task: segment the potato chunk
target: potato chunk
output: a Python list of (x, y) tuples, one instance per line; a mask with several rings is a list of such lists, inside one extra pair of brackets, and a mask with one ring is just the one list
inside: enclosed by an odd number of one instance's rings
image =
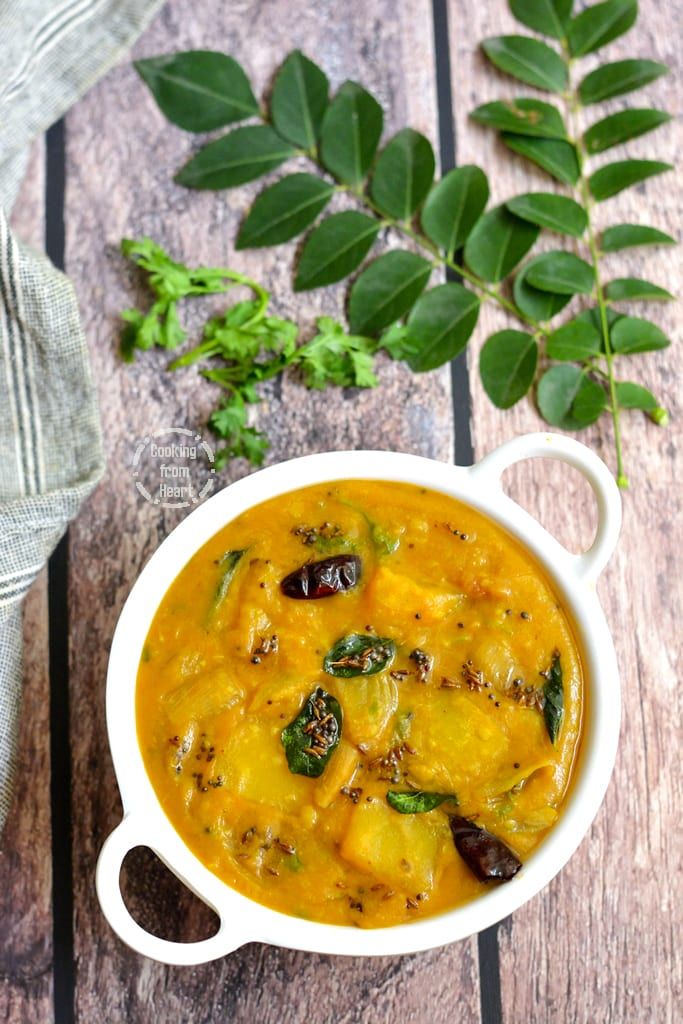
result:
[(232, 793), (255, 803), (268, 805), (282, 811), (293, 813), (305, 802), (310, 802), (314, 781), (292, 773), (288, 769), (280, 738), (282, 722), (264, 721), (249, 717), (244, 719), (232, 734), (217, 758), (217, 772), (225, 777), (225, 785)]
[(347, 832), (341, 847), (342, 856), (360, 870), (369, 872), (392, 887), (409, 893), (430, 892), (436, 881), (439, 853), (445, 834), (445, 817), (433, 818), (431, 814), (417, 815), (401, 815), (379, 799), (375, 798), (372, 802), (361, 801), (353, 810)]

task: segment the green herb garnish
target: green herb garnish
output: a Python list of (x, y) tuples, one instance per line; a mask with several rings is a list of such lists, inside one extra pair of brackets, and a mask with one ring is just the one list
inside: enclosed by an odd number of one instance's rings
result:
[(290, 369), (295, 370), (306, 387), (314, 389), (336, 386), (375, 387), (377, 380), (373, 369), (378, 343), (366, 337), (348, 334), (334, 319), (322, 316), (317, 319), (317, 331), (308, 341), (297, 345), (299, 330), (294, 322), (268, 314), (269, 293), (256, 282), (231, 268), (189, 268), (172, 260), (162, 248), (148, 238), (122, 241), (122, 251), (148, 274), (147, 282), (156, 298), (147, 313), (132, 308), (121, 313), (126, 325), (121, 334), (121, 354), (128, 361), (133, 361), (136, 349), (146, 350), (155, 347), (174, 349), (187, 337), (178, 317), (177, 304), (182, 298), (224, 292), (240, 286), (250, 289), (256, 297), (236, 302), (221, 315), (206, 322), (201, 343), (169, 363), (168, 369), (174, 371), (201, 361), (203, 376), (224, 390), (225, 396), (209, 418), (210, 429), (226, 443), (215, 452), (215, 467), (220, 470), (230, 458), (244, 457), (254, 465), (261, 465), (269, 444), (265, 435), (249, 424), (249, 406), (259, 402), (258, 386)]
[(543, 712), (548, 734), (552, 743), (555, 743), (561, 727), (564, 709), (563, 677), (559, 652), (554, 652), (550, 667), (546, 675), (546, 681), (543, 688), (544, 704)]
[(323, 660), (323, 669), (330, 675), (345, 678), (378, 673), (390, 664), (395, 654), (395, 644), (392, 639), (354, 633), (341, 638), (328, 652)]
[(341, 737), (342, 725), (342, 711), (338, 701), (319, 686), (311, 693), (299, 715), (282, 731), (281, 738), (290, 771), (295, 774), (316, 778), (322, 774)]
[(216, 591), (212, 606), (212, 612), (217, 611), (225, 599), (239, 564), (247, 549), (240, 549), (226, 552), (219, 560), (219, 565), (221, 569), (221, 576)]
[(453, 794), (446, 794), (423, 791), (412, 791), (402, 792), (389, 790), (386, 795), (387, 803), (396, 811), (403, 814), (411, 814), (428, 812), (449, 801), (457, 805), (459, 799)]

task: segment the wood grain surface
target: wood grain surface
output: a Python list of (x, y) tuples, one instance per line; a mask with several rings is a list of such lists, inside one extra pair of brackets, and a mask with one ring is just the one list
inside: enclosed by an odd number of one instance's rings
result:
[[(138, 440), (151, 430), (172, 425), (202, 428), (213, 397), (192, 371), (172, 376), (160, 372), (164, 357), (148, 353), (132, 367), (123, 367), (116, 353), (116, 314), (138, 299), (136, 279), (117, 253), (121, 236), (150, 234), (187, 262), (234, 263), (235, 228), (259, 185), (224, 193), (192, 193), (172, 185), (171, 174), (193, 149), (193, 140), (164, 121), (127, 61), (96, 85), (66, 118), (66, 268), (77, 288), (100, 397), (108, 474), (70, 530), (68, 594), (70, 634), (73, 879), (59, 878), (57, 885), (73, 886), (74, 920), (58, 926), (74, 969), (52, 951), (47, 616), (44, 580), (36, 585), (26, 609), (26, 697), (21, 741), (24, 766), (39, 769), (46, 785), (20, 792), (0, 847), (0, 1022), (143, 1024), (154, 1021), (391, 1024), (575, 1024), (672, 1024), (680, 1019), (683, 996), (676, 928), (680, 926), (680, 721), (677, 651), (681, 617), (680, 486), (674, 474), (680, 436), (680, 356), (677, 349), (638, 358), (637, 378), (654, 390), (672, 414), (672, 427), (662, 431), (636, 413), (623, 420), (627, 468), (632, 487), (625, 497), (621, 547), (599, 586), (614, 635), (622, 674), (624, 703), (621, 742), (615, 774), (603, 808), (575, 857), (546, 891), (484, 938), (404, 958), (333, 958), (253, 945), (202, 968), (168, 968), (136, 956), (114, 936), (97, 908), (93, 877), (99, 847), (122, 814), (105, 737), (104, 684), (109, 646), (119, 611), (140, 569), (180, 517), (146, 504), (134, 489), (130, 465)], [(438, 140), (437, 74), (448, 42), (457, 162), (488, 167), (495, 199), (548, 184), (548, 179), (502, 149), (493, 135), (467, 120), (471, 108), (492, 98), (515, 95), (513, 83), (485, 67), (476, 46), (484, 36), (518, 30), (502, 0), (447, 0), (449, 38), (435, 32), (431, 0), (346, 0), (242, 0), (188, 5), (170, 0), (135, 47), (135, 57), (191, 47), (217, 47), (237, 55), (260, 93), (285, 53), (299, 45), (327, 70), (334, 85), (353, 77), (374, 91), (388, 112), (387, 130), (409, 123)], [(449, 462), (453, 457), (454, 423), (468, 425), (462, 407), (454, 418), (449, 369), (418, 377), (387, 360), (377, 391), (311, 395), (292, 380), (272, 389), (256, 421), (273, 439), (269, 463), (314, 450), (372, 447), (411, 451)], [(573, 551), (587, 547), (596, 523), (594, 501), (585, 482), (568, 468), (534, 461), (508, 473), (508, 489)], [(134, 851), (123, 868), (124, 893), (135, 917), (157, 934), (188, 940), (212, 933), (214, 918), (148, 851)], [(469, 350), (472, 441), (477, 458), (506, 438), (542, 426), (530, 403), (500, 414), (482, 394), (476, 367), (479, 344), (503, 320), (487, 306)], [(239, 266), (272, 289), (277, 311), (310, 325), (316, 314), (341, 310), (340, 288), (293, 297), (289, 280), (295, 245), (238, 253)], [(604, 206), (609, 219), (651, 223), (675, 234), (683, 221), (681, 193), (672, 175), (626, 193)], [(645, 55), (676, 65), (678, 4), (641, 0), (640, 30), (611, 45), (609, 57)], [(644, 276), (680, 293), (680, 254), (654, 250), (610, 257), (609, 276)], [(40, 248), (43, 234), (43, 159), (37, 146), (15, 220), (26, 238)], [(674, 160), (681, 151), (681, 129), (674, 124), (630, 145), (628, 153)], [(651, 85), (642, 98), (678, 113), (681, 81), (671, 76)], [(583, 437), (612, 464), (612, 437), (606, 420)], [(676, 339), (677, 308), (657, 306), (656, 319)], [(185, 314), (196, 330), (206, 313), (204, 307)], [(237, 462), (223, 477), (224, 483), (246, 471)], [(61, 995), (53, 1003), (53, 973)]]

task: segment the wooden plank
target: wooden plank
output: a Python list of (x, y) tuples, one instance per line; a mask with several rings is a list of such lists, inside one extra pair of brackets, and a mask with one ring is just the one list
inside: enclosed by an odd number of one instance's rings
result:
[[(75, 919), (78, 1020), (113, 1022), (184, 1017), (191, 1005), (193, 1020), (331, 1021), (416, 1020), (471, 1022), (479, 1019), (475, 941), (407, 959), (343, 960), (251, 945), (219, 963), (189, 971), (164, 968), (133, 955), (112, 935), (95, 902), (92, 881), (98, 848), (121, 814), (106, 743), (103, 704), (107, 651), (119, 610), (139, 569), (178, 518), (141, 502), (133, 487), (129, 468), (136, 441), (148, 431), (169, 424), (203, 426), (213, 396), (192, 372), (171, 379), (160, 370), (166, 360), (153, 353), (131, 368), (122, 366), (115, 352), (116, 315), (131, 303), (133, 278), (115, 251), (121, 235), (148, 233), (188, 262), (235, 263), (270, 286), (278, 312), (298, 317), (308, 329), (316, 313), (341, 311), (341, 291), (315, 293), (293, 300), (289, 267), (296, 247), (234, 254), (232, 244), (242, 212), (260, 186), (231, 193), (193, 194), (173, 186), (170, 177), (192, 147), (189, 137), (166, 126), (128, 63), (108, 75), (67, 118), (67, 267), (77, 285), (101, 398), (109, 474), (72, 530), (70, 604), (72, 623)], [(191, 20), (180, 0), (168, 3), (135, 50), (141, 56), (194, 46), (218, 45), (240, 57), (259, 90), (267, 85), (278, 62), (293, 46), (301, 46), (328, 70), (335, 86), (346, 76), (366, 82), (389, 109), (392, 125), (411, 123), (436, 137), (431, 10), (428, 0), (409, 0), (398, 8), (388, 0), (370, 0), (334, 9), (297, 0), (266, 0), (258, 5), (209, 3), (196, 6)], [(324, 448), (387, 447), (449, 459), (452, 451), (449, 372), (416, 378), (403, 367), (384, 363), (376, 393), (309, 395), (293, 380), (272, 391), (258, 419), (273, 439), (270, 461)], [(185, 938), (210, 931), (210, 920), (143, 858), (127, 881), (128, 897), (148, 927)], [(195, 329), (207, 307), (189, 312)], [(245, 472), (244, 465), (234, 465), (224, 480)]]
[[(560, 877), (540, 896), (514, 915), (501, 932), (501, 977), (504, 1021), (676, 1021), (681, 1003), (681, 972), (673, 921), (681, 899), (674, 836), (678, 820), (674, 802), (681, 789), (681, 765), (674, 736), (682, 707), (671, 640), (680, 634), (681, 592), (674, 584), (681, 577), (681, 552), (672, 530), (681, 502), (673, 468), (680, 449), (680, 349), (665, 352), (638, 357), (624, 371), (655, 391), (672, 414), (673, 426), (663, 431), (637, 413), (624, 415), (624, 444), (631, 490), (624, 494), (624, 527), (618, 552), (600, 584), (601, 599), (614, 632), (622, 678), (624, 704), (621, 742), (615, 774), (605, 803), (588, 837)], [(502, 3), (474, 5), (463, 0), (450, 0), (452, 45), (459, 162), (478, 162), (489, 169), (495, 199), (547, 185), (549, 180), (506, 152), (492, 134), (467, 121), (467, 114), (475, 105), (502, 96), (524, 95), (528, 91), (486, 67), (475, 46), (484, 37), (520, 29)], [(592, 535), (593, 501), (572, 472), (542, 463), (528, 463), (509, 475), (509, 490), (569, 546), (578, 551)], [(543, 426), (527, 401), (506, 414), (494, 410), (482, 393), (477, 373), (477, 351), (484, 338), (506, 320), (487, 308), (470, 351), (475, 448), (478, 456), (514, 434)], [(599, 208), (600, 223), (651, 223), (680, 236), (682, 198), (671, 175), (624, 194)], [(606, 50), (609, 61), (633, 55), (653, 57), (675, 66), (677, 53), (670, 6), (658, 0), (642, 0), (638, 29)], [(605, 267), (612, 276), (643, 276), (681, 294), (681, 255), (662, 249), (607, 257)], [(629, 154), (675, 161), (681, 152), (681, 127), (671, 126), (609, 154), (615, 160)], [(680, 108), (681, 81), (667, 77), (628, 101), (632, 104)], [(612, 436), (606, 421), (581, 436), (614, 466)], [(647, 310), (634, 306), (635, 315), (650, 315), (674, 337), (676, 308), (657, 306)]]
[[(3, 882), (0, 892), (0, 1019), (8, 1024), (21, 1024), (25, 1021), (52, 1021), (51, 827), (50, 820), (49, 687), (47, 633), (47, 582), (43, 571), (30, 591), (24, 605), (24, 688), (19, 740), (18, 782), (12, 807), (0, 841), (0, 876)], [(32, 148), (25, 178), (14, 209), (11, 224), (21, 240), (39, 250), (43, 248), (44, 222), (44, 143), (41, 138)]]

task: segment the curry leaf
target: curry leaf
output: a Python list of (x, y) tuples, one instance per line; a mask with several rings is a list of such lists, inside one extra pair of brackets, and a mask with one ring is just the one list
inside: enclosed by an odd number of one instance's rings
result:
[(484, 211), (489, 195), (488, 181), (483, 171), (474, 165), (464, 165), (449, 172), (433, 187), (426, 200), (421, 216), (422, 226), (428, 238), (443, 250), (449, 257), (464, 244), (476, 222)]
[(562, 40), (566, 34), (566, 27), (571, 14), (572, 0), (510, 0), (510, 7), (513, 14), (522, 24), (542, 34)]
[(672, 165), (661, 161), (645, 160), (624, 160), (609, 164), (600, 168), (589, 177), (589, 187), (594, 198), (599, 201), (612, 197), (627, 188), (643, 181), (651, 177), (673, 169)]
[(569, 430), (578, 430), (595, 422), (607, 406), (607, 397), (602, 387), (577, 367), (566, 364), (552, 367), (544, 374), (539, 383), (537, 391), (537, 399), (540, 412), (546, 421), (552, 425)]
[(466, 345), (477, 322), (480, 304), (478, 296), (454, 281), (438, 286), (424, 293), (417, 301), (408, 318), (407, 324), (410, 337), (416, 348), (415, 354), (409, 356), (407, 361), (412, 369), (419, 372), (433, 369), (454, 358)]
[(505, 206), (499, 206), (484, 214), (476, 224), (465, 245), (465, 260), (472, 271), (487, 282), (499, 282), (514, 268), (533, 245), (539, 233), (538, 227), (518, 218), (508, 211)]
[(355, 82), (347, 81), (340, 88), (328, 108), (323, 119), (321, 134), (321, 155), (324, 166), (339, 180), (353, 187), (359, 187), (367, 175), (375, 155), (383, 128), (383, 110), (372, 95)]
[(287, 56), (275, 79), (270, 105), (273, 124), (278, 133), (290, 142), (308, 149), (315, 148), (328, 100), (328, 79), (319, 67), (297, 49)]
[(233, 58), (222, 53), (205, 50), (197, 50), (134, 61), (135, 68), (152, 93), (160, 109), (168, 120), (185, 130), (193, 132), (206, 132), (246, 118), (258, 113), (259, 107), (243, 69)]
[(541, 139), (531, 138), (512, 133), (504, 132), (501, 135), (502, 140), (508, 148), (532, 161), (557, 180), (565, 184), (576, 184), (580, 173), (578, 158), (575, 146), (571, 143), (563, 140)]
[(507, 208), (518, 217), (540, 226), (559, 233), (580, 237), (586, 229), (588, 220), (586, 212), (580, 204), (568, 197), (551, 193), (528, 193), (506, 201)]
[(653, 412), (659, 408), (659, 404), (655, 396), (646, 388), (636, 383), (630, 382), (617, 382), (616, 387), (617, 400), (620, 407), (626, 409), (637, 409), (648, 412)]
[(352, 287), (349, 299), (348, 313), (351, 330), (355, 333), (373, 335), (403, 316), (413, 305), (427, 284), (432, 268), (428, 261), (414, 253), (401, 250), (395, 250), (384, 254), (372, 262), (359, 276)]
[(345, 211), (329, 216), (312, 231), (306, 240), (300, 257), (294, 287), (297, 292), (320, 287), (334, 283), (346, 277), (362, 262), (376, 239), (380, 226), (376, 219), (356, 211)]
[(561, 361), (585, 361), (600, 352), (602, 343), (601, 334), (593, 324), (587, 321), (576, 319), (564, 325), (550, 335), (547, 340), (546, 351), (549, 358)]
[(676, 240), (659, 229), (644, 225), (620, 224), (606, 229), (601, 235), (601, 250), (606, 253), (616, 252), (630, 247), (654, 245), (676, 245)]
[(669, 340), (659, 327), (648, 320), (634, 317), (624, 316), (614, 323), (610, 333), (612, 349), (616, 354), (632, 354), (660, 350), (669, 346)]
[(393, 640), (370, 635), (352, 633), (338, 640), (324, 657), (323, 669), (330, 675), (343, 678), (350, 678), (355, 676), (376, 674), (390, 665), (395, 655), (396, 646)]
[(334, 186), (318, 177), (303, 172), (287, 176), (265, 190), (257, 197), (239, 233), (236, 244), (237, 249), (278, 245), (285, 242), (299, 234), (311, 224), (328, 203), (334, 191)]
[(215, 190), (234, 187), (257, 178), (278, 167), (282, 162), (295, 154), (295, 149), (272, 130), (268, 125), (244, 126), (204, 146), (181, 169), (175, 176), (176, 183), (192, 188)]
[(559, 110), (553, 105), (532, 99), (515, 99), (486, 103), (476, 108), (470, 115), (476, 121), (500, 131), (511, 131), (525, 136), (566, 139), (566, 129)]
[(671, 117), (667, 112), (648, 108), (637, 109), (631, 108), (606, 117), (592, 126), (584, 133), (584, 143), (589, 154), (594, 154), (602, 152), (614, 146), (640, 136), (670, 121)]
[(638, 7), (636, 0), (606, 0), (606, 2), (591, 5), (572, 19), (569, 24), (567, 34), (570, 53), (574, 57), (579, 57), (597, 50), (630, 29), (637, 19)]
[(342, 731), (342, 711), (338, 700), (318, 686), (310, 695), (298, 716), (282, 730), (281, 737), (290, 772), (317, 779), (322, 774), (340, 740)]
[(403, 792), (388, 790), (386, 796), (387, 802), (391, 808), (400, 813), (405, 814), (426, 813), (449, 801), (457, 805), (458, 800), (455, 794), (430, 792), (417, 790)]
[(218, 563), (221, 573), (212, 605), (212, 612), (217, 611), (225, 599), (227, 595), (239, 564), (247, 549), (232, 550), (227, 552), (220, 558)]
[(642, 300), (659, 301), (672, 301), (674, 297), (668, 290), (644, 280), (632, 278), (618, 278), (608, 283), (605, 289), (605, 296), (612, 301), (638, 301)]
[(530, 334), (516, 330), (509, 329), (500, 331), (488, 338), (481, 351), (479, 366), (483, 387), (491, 401), (499, 408), (506, 409), (511, 407), (527, 393), (533, 381), (538, 357), (538, 346), (536, 341)]
[(579, 96), (583, 105), (599, 102), (636, 90), (650, 83), (668, 72), (667, 66), (659, 62), (651, 60), (627, 59), (598, 67), (584, 78), (579, 87)]
[(378, 158), (372, 179), (371, 188), (372, 197), (381, 211), (398, 220), (407, 220), (414, 214), (425, 198), (431, 187), (435, 168), (435, 156), (430, 142), (419, 132), (407, 128), (400, 131), (391, 139)]
[(528, 272), (532, 271), (541, 256), (537, 256), (526, 264), (516, 275), (513, 285), (513, 294), (516, 305), (526, 315), (539, 322), (545, 322), (551, 319), (565, 307), (571, 300), (572, 296), (543, 291), (532, 286), (528, 281)]
[(530, 37), (514, 35), (505, 35), (487, 39), (482, 44), (482, 48), (491, 62), (501, 70), (526, 83), (551, 92), (560, 92), (566, 87), (568, 75), (566, 65), (558, 53), (546, 44)]
[(527, 275), (528, 282), (535, 288), (557, 294), (589, 294), (593, 289), (595, 282), (595, 276), (593, 267), (575, 254), (563, 251), (553, 251), (541, 254), (529, 269)]
[(543, 712), (546, 726), (551, 742), (555, 743), (560, 731), (564, 710), (563, 676), (559, 652), (554, 652), (550, 667), (546, 674), (546, 681), (543, 688), (544, 702)]

